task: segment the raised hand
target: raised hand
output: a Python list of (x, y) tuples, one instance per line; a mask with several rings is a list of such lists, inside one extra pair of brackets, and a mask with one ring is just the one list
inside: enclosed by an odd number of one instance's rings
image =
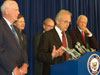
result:
[(65, 51), (61, 48), (64, 46), (62, 46), (58, 49), (56, 51), (56, 46), (55, 45), (53, 46), (52, 57), (55, 58), (59, 56), (62, 56)]
[(58, 53), (56, 49), (56, 48), (55, 44), (53, 47), (52, 54), (52, 58), (54, 58), (58, 57)]
[(59, 56), (62, 56), (65, 51), (61, 48), (64, 46), (62, 46), (58, 49), (59, 53)]

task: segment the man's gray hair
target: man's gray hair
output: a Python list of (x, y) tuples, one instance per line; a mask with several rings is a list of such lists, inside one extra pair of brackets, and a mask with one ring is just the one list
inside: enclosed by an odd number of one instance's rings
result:
[(71, 18), (72, 14), (72, 13), (67, 10), (66, 10), (63, 9), (59, 11), (56, 16), (55, 19), (56, 21), (56, 19), (61, 20), (61, 15), (64, 13), (68, 13), (66, 14), (70, 15)]
[[(4, 2), (1, 6), (1, 12), (3, 13), (5, 9), (6, 8), (10, 8), (12, 5), (11, 6), (10, 2), (17, 2), (13, 0), (8, 0), (10, 1), (4, 1)], [(8, 2), (9, 2), (9, 3), (8, 4)]]
[(86, 18), (88, 23), (88, 19), (87, 16), (83, 15), (80, 15), (77, 20), (77, 23), (80, 19), (81, 18)]

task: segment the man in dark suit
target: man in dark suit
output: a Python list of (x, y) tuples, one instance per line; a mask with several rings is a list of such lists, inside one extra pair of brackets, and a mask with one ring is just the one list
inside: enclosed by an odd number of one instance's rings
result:
[[(50, 66), (56, 64), (66, 61), (66, 53), (63, 49), (62, 51), (63, 44), (62, 46), (62, 32), (64, 32), (64, 35), (67, 30), (70, 24), (71, 20), (71, 13), (69, 11), (65, 10), (60, 10), (55, 19), (56, 20), (56, 24), (55, 28), (47, 32), (46, 32), (41, 36), (39, 45), (38, 50), (39, 50), (38, 53), (38, 60), (44, 63), (43, 72), (43, 74), (41, 75), (50, 75)], [(66, 35), (66, 42), (67, 42), (66, 46), (70, 48), (71, 48), (71, 40), (69, 35)]]
[(23, 49), (22, 42), (20, 37), (18, 33), (17, 35), (18, 31), (18, 29), (16, 32), (13, 26), (12, 25), (15, 20), (17, 20), (17, 17), (19, 13), (19, 8), (17, 3), (15, 3), (17, 2), (12, 0), (10, 1), (4, 1), (4, 2), (1, 7), (2, 16), (3, 16), (0, 20), (0, 75), (23, 75), (27, 73), (28, 62), (26, 53), (25, 52)]
[(94, 48), (91, 50), (95, 51), (98, 47), (98, 43), (94, 36), (93, 35), (87, 27), (87, 24), (88, 20), (86, 16), (85, 15), (81, 15), (78, 17), (77, 24), (77, 28), (70, 30), (69, 33), (71, 37), (73, 42), (73, 46), (75, 46), (77, 42), (80, 42), (80, 44), (85, 46), (85, 47), (89, 49), (92, 48)]
[(54, 21), (50, 18), (46, 18), (43, 22), (43, 33), (36, 35), (34, 41), (34, 48), (35, 62), (35, 75), (42, 75), (43, 67), (43, 63), (37, 60), (37, 54), (38, 50), (37, 50), (39, 43), (41, 35), (47, 31), (48, 31), (54, 28)]

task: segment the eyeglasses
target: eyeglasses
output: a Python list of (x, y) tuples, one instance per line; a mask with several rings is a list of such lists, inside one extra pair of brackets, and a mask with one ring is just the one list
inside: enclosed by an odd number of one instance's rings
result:
[(52, 27), (53, 29), (54, 26), (49, 25), (45, 24), (45, 26)]
[(72, 23), (67, 21), (61, 20), (63, 23), (71, 25), (70, 24)]
[(88, 24), (85, 22), (78, 22), (82, 24)]

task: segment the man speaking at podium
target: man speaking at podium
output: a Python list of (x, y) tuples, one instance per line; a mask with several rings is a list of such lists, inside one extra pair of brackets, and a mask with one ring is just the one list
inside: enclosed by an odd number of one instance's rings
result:
[(55, 19), (56, 23), (56, 24), (55, 28), (43, 34), (41, 37), (38, 49), (39, 50), (38, 53), (38, 58), (40, 61), (44, 63), (43, 72), (43, 74), (41, 75), (50, 75), (50, 66), (56, 64), (63, 62), (67, 60), (68, 62), (68, 57), (69, 57), (67, 53), (63, 50), (62, 49), (63, 45), (65, 48), (69, 48), (67, 47), (71, 48), (72, 44), (72, 41), (69, 35), (66, 35), (65, 33), (67, 30), (71, 22), (71, 13), (69, 11), (65, 10), (60, 10), (58, 14), (57, 14)]
[(93, 35), (89, 30), (87, 27), (88, 18), (84, 15), (80, 15), (78, 18), (77, 23), (78, 27), (75, 29), (70, 30), (69, 33), (72, 39), (73, 44), (74, 48), (77, 42), (78, 42), (82, 45), (83, 45), (88, 49), (89, 47), (89, 49), (93, 48), (91, 49), (95, 51), (98, 47), (98, 45), (97, 41)]

